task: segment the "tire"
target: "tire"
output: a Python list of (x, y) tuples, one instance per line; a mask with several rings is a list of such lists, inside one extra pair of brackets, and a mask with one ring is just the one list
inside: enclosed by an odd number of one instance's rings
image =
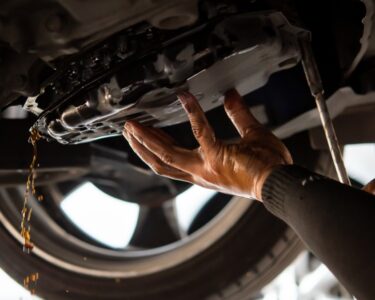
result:
[[(235, 197), (227, 204), (225, 200), (209, 203), (196, 218), (191, 227), (192, 239), (175, 250), (185, 260), (181, 263), (162, 269), (163, 262), (169, 264), (173, 259), (161, 260), (151, 266), (155, 267), (161, 270), (143, 275), (117, 276), (116, 269), (127, 268), (127, 259), (117, 256), (94, 255), (94, 250), (101, 247), (84, 241), (92, 256), (91, 262), (98, 268), (106, 268), (106, 276), (90, 275), (63, 264), (73, 260), (73, 256), (85, 258), (85, 253), (78, 252), (75, 244), (58, 244), (56, 235), (72, 236), (75, 234), (60, 226), (58, 222), (51, 223), (45, 209), (35, 209), (33, 228), (33, 233), (37, 247), (29, 256), (23, 253), (18, 234), (19, 213), (22, 202), (22, 190), (15, 188), (1, 190), (0, 209), (0, 265), (8, 274), (21, 283), (26, 275), (35, 272), (41, 274), (37, 286), (37, 294), (46, 299), (121, 299), (138, 300), (153, 299), (157, 300), (174, 299), (188, 300), (195, 299), (252, 299), (258, 295), (260, 289), (268, 283), (296, 258), (304, 247), (293, 231), (265, 210), (262, 205)], [(323, 174), (331, 175), (332, 169), (328, 153), (311, 150), (306, 134), (302, 134), (286, 141), (296, 162)], [(215, 223), (217, 217), (233, 207), (243, 209), (243, 214), (214, 241), (210, 243), (209, 234), (219, 229), (226, 222), (231, 222), (235, 214), (234, 210)], [(194, 244), (202, 249), (193, 255), (190, 245)], [(219, 211), (218, 215), (209, 223), (210, 213), (215, 210)], [(145, 263), (157, 257), (152, 255), (145, 259)], [(172, 255), (174, 251), (169, 251), (162, 247), (167, 255)], [(113, 253), (107, 249), (102, 253)], [(54, 258), (59, 256), (59, 264)], [(80, 238), (77, 232), (75, 239)], [(112, 270), (114, 275), (108, 276)], [(83, 264), (88, 264), (90, 259)]]

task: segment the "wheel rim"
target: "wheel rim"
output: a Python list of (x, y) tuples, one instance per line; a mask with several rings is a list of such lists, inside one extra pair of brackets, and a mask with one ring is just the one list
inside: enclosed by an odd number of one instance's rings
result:
[[(69, 234), (63, 229), (46, 213), (35, 199), (30, 199), (30, 204), (33, 208), (33, 220), (38, 221), (33, 225), (32, 234), (35, 245), (33, 252), (36, 256), (57, 267), (83, 275), (105, 278), (130, 278), (157, 273), (176, 266), (185, 262), (208, 248), (218, 240), (235, 225), (252, 204), (251, 200), (238, 197), (233, 197), (229, 203), (206, 225), (187, 237), (173, 243), (153, 249), (141, 250), (129, 250), (123, 251), (107, 249), (92, 245)], [(0, 221), (7, 230), (21, 245), (23, 241), (17, 228), (20, 221), (19, 212), (15, 204), (14, 198), (22, 199), (22, 188), (2, 190), (3, 197), (2, 208), (0, 214)]]

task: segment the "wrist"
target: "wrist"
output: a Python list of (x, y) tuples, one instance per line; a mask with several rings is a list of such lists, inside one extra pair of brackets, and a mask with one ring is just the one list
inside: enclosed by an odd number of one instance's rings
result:
[(282, 166), (290, 165), (293, 163), (283, 161), (283, 162), (271, 165), (265, 168), (259, 177), (255, 185), (255, 196), (258, 201), (263, 202), (262, 193), (263, 187), (266, 181), (271, 174), (277, 169)]

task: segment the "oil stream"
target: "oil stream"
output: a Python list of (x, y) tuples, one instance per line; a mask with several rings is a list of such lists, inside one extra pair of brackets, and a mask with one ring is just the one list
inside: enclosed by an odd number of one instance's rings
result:
[[(32, 160), (29, 166), (29, 173), (27, 178), (26, 187), (23, 206), (21, 213), (22, 217), (21, 226), (21, 235), (23, 239), (23, 251), (28, 254), (31, 252), (34, 246), (31, 240), (31, 227), (30, 220), (31, 222), (32, 209), (29, 205), (29, 200), (32, 196), (36, 197), (39, 201), (43, 201), (43, 196), (37, 194), (35, 187), (35, 182), (37, 163), (37, 142), (41, 137), (38, 131), (34, 127), (30, 131), (29, 144), (30, 142), (33, 148)], [(35, 294), (36, 289), (36, 285), (39, 278), (39, 273), (32, 273), (24, 278), (24, 287), (32, 293), (30, 294)]]

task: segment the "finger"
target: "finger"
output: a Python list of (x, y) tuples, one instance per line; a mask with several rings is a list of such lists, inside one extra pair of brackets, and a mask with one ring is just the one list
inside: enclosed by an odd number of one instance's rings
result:
[(228, 116), (236, 128), (239, 133), (241, 137), (245, 137), (251, 133), (254, 129), (258, 129), (262, 126), (255, 118), (250, 112), (249, 108), (235, 89), (232, 89), (225, 94), (224, 108)]
[(135, 122), (126, 122), (125, 128), (128, 132), (129, 135), (133, 135), (136, 140), (142, 145), (155, 155), (164, 163), (177, 169), (184, 171), (184, 172), (191, 173), (198, 169), (199, 162), (199, 158), (195, 151), (186, 150), (166, 142), (157, 135), (155, 135), (154, 131)]
[(372, 181), (367, 184), (367, 185), (363, 187), (363, 190), (374, 195), (375, 195), (375, 179), (372, 180)]
[(198, 102), (196, 98), (191, 94), (186, 92), (182, 92), (177, 95), (181, 102), (189, 118), (194, 136), (204, 151), (205, 150), (210, 150), (215, 147), (216, 138), (214, 132), (207, 119), (204, 112)]
[(134, 151), (141, 159), (144, 162), (157, 174), (163, 176), (178, 180), (189, 181), (190, 183), (191, 176), (183, 171), (178, 170), (163, 163), (157, 156), (152, 153), (135, 139), (135, 137), (128, 133), (129, 132), (124, 131), (124, 136), (127, 140)]
[(177, 145), (176, 141), (170, 136), (167, 134), (162, 130), (158, 128), (151, 127), (147, 128), (152, 131), (152, 132), (166, 143), (173, 145)]

